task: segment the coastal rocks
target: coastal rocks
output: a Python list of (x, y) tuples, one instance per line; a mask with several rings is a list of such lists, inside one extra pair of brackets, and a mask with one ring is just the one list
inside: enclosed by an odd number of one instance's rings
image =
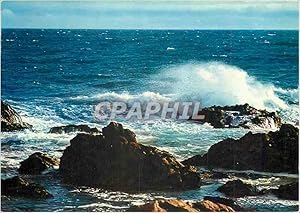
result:
[(274, 132), (253, 134), (250, 132), (245, 135), (241, 138), (237, 140), (229, 138), (211, 146), (207, 153), (202, 156), (198, 155), (181, 162), (186, 165), (205, 166), (212, 168), (221, 168), (239, 170), (252, 170), (270, 172), (279, 172), (298, 173), (298, 147), (299, 129), (289, 124), (283, 124), (279, 131)]
[(194, 120), (196, 121), (210, 123), (213, 127), (218, 128), (223, 128), (227, 127), (232, 128), (240, 127), (249, 128), (278, 128), (281, 124), (281, 118), (274, 112), (269, 112), (265, 110), (259, 110), (253, 107), (249, 106), (249, 104), (243, 104), (245, 105), (225, 106), (215, 106), (204, 108), (198, 112), (198, 115), (203, 115), (205, 116), (204, 120)]
[(194, 208), (198, 209), (198, 211), (213, 212), (234, 212), (234, 208), (233, 210), (230, 206), (227, 206), (223, 204), (211, 201), (212, 200), (205, 200), (198, 202), (194, 204), (193, 205)]
[(45, 154), (40, 152), (37, 152), (33, 154), (29, 156), (30, 157), (20, 163), (21, 165), (19, 169), (18, 170), (19, 173), (24, 174), (40, 174), (47, 169), (59, 165), (59, 161)]
[(66, 133), (79, 132), (83, 132), (93, 134), (97, 134), (102, 132), (97, 129), (98, 128), (92, 128), (87, 125), (68, 125), (66, 126), (52, 127), (49, 132), (50, 133), (54, 133), (61, 134)]
[(191, 204), (179, 199), (172, 199), (168, 200), (157, 200), (144, 204), (145, 205), (135, 206), (131, 207), (128, 211), (141, 212), (185, 212), (197, 212), (197, 209), (193, 208)]
[(10, 105), (6, 103), (1, 100), (1, 131), (4, 132), (19, 130), (21, 130), (32, 127), (30, 124), (23, 122), (21, 117)]
[(38, 184), (34, 183), (30, 183), (21, 178), (17, 176), (15, 176), (15, 177), (3, 180), (2, 178), (1, 183), (1, 194), (7, 196), (19, 197), (23, 197), (37, 199), (49, 198), (53, 196), (49, 193), (49, 192), (45, 190), (45, 188)]
[(247, 196), (253, 196), (258, 194), (258, 193), (255, 187), (249, 184), (246, 184), (244, 183), (240, 180), (232, 180), (234, 181), (229, 181), (225, 184), (217, 189), (218, 191), (223, 193), (228, 196), (236, 198)]
[(284, 185), (280, 185), (278, 189), (273, 189), (272, 192), (274, 194), (279, 198), (289, 200), (298, 200), (299, 198), (299, 182), (295, 182), (288, 184)]
[(223, 204), (230, 207), (235, 211), (240, 211), (238, 212), (245, 211), (250, 211), (250, 209), (246, 209), (236, 204), (234, 200), (228, 198), (220, 197), (206, 196), (202, 199), (204, 200), (208, 200), (211, 201), (215, 203), (218, 203)]
[(233, 212), (235, 211), (231, 207), (224, 204), (219, 203), (208, 200), (199, 201), (194, 203), (188, 202), (178, 199), (172, 199), (168, 200), (157, 200), (138, 206), (134, 206), (128, 209), (128, 211), (134, 212), (138, 211), (139, 212), (199, 212), (203, 211), (210, 212)]
[(136, 141), (135, 135), (131, 130), (126, 129), (120, 124), (112, 122), (107, 127), (103, 128), (103, 135), (97, 135), (79, 134), (71, 140), (71, 145), (65, 149), (60, 161), (60, 172), (63, 178), (64, 182), (79, 185), (84, 185), (124, 191), (166, 190), (176, 190), (196, 188), (200, 186), (200, 177), (196, 169), (191, 166), (184, 166), (166, 151), (162, 151), (156, 148), (142, 145)]

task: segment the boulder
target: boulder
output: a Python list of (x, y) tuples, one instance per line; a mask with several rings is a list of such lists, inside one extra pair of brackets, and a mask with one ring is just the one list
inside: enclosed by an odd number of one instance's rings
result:
[(36, 183), (30, 183), (23, 179), (17, 176), (13, 177), (5, 180), (1, 179), (1, 194), (7, 196), (19, 197), (23, 197), (36, 199), (49, 198), (53, 196), (45, 189), (45, 188), (40, 185)]
[(253, 196), (258, 194), (258, 192), (255, 187), (249, 184), (246, 184), (244, 183), (240, 180), (234, 180), (232, 181), (228, 181), (228, 182), (217, 189), (218, 191), (223, 193), (228, 196), (237, 198), (247, 196)]
[(18, 170), (19, 173), (24, 174), (40, 174), (47, 169), (59, 165), (59, 161), (45, 154), (40, 152), (36, 152), (28, 157), (28, 158), (20, 163), (21, 165), (19, 169)]
[(1, 131), (4, 132), (20, 130), (23, 130), (27, 128), (31, 128), (32, 126), (29, 124), (25, 122), (23, 122), (21, 117), (10, 105), (6, 103), (1, 100)]
[(102, 130), (103, 135), (99, 135), (79, 134), (71, 140), (71, 145), (66, 148), (60, 161), (60, 171), (64, 182), (79, 185), (83, 185), (108, 189), (127, 191), (164, 190), (177, 190), (198, 188), (200, 185), (200, 175), (193, 166), (185, 166), (179, 162), (169, 153), (150, 146), (145, 146), (137, 142), (135, 135), (132, 131), (123, 128), (121, 124), (112, 122)]
[[(200, 122), (205, 123), (210, 123), (213, 127), (218, 128), (223, 128), (227, 127), (232, 128), (240, 127), (249, 128), (278, 128), (281, 124), (281, 118), (274, 112), (269, 112), (265, 110), (260, 110), (253, 107), (249, 106), (249, 104), (243, 104), (245, 105), (223, 106), (213, 106), (205, 108), (198, 112), (198, 115), (205, 115), (204, 119), (200, 120), (194, 120)], [(191, 117), (190, 120), (193, 120)]]
[(194, 203), (188, 202), (178, 199), (171, 199), (167, 200), (155, 200), (140, 206), (133, 206), (128, 209), (128, 211), (133, 212), (137, 212), (135, 211), (142, 212), (199, 212), (204, 211), (209, 212), (207, 211), (216, 212), (233, 212), (234, 210), (229, 206), (219, 203), (208, 200), (199, 201)]
[(279, 198), (289, 200), (299, 200), (299, 182), (293, 182), (293, 183), (282, 185), (280, 185), (278, 189), (273, 189), (272, 192)]
[(93, 134), (97, 134), (102, 132), (97, 129), (98, 128), (92, 128), (87, 125), (65, 125), (67, 126), (52, 127), (49, 132), (50, 133), (55, 133), (59, 134), (66, 133), (79, 132), (83, 132)]
[(245, 135), (241, 138), (237, 140), (229, 138), (215, 144), (211, 146), (207, 153), (201, 156), (197, 155), (182, 162), (184, 165), (205, 166), (212, 168), (221, 168), (239, 170), (252, 170), (270, 172), (279, 172), (298, 173), (298, 147), (299, 129), (289, 124), (283, 124), (279, 131), (274, 132), (253, 134), (250, 132)]

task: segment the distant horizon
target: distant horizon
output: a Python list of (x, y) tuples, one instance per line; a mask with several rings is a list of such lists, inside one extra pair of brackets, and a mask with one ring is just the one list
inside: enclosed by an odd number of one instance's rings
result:
[(10, 29), (23, 30), (27, 30), (25, 29), (32, 30), (134, 30), (149, 31), (147, 30), (162, 31), (166, 30), (173, 31), (187, 31), (185, 30), (192, 31), (273, 31), (299, 31), (299, 29), (282, 29), (284, 28), (276, 29), (252, 29), (237, 29), (239, 28), (233, 29), (221, 29), (223, 28), (217, 29), (173, 29), (164, 28), (166, 29), (152, 28), (108, 28), (12, 28), (3, 28), (3, 27), (0, 29), (5, 30)]

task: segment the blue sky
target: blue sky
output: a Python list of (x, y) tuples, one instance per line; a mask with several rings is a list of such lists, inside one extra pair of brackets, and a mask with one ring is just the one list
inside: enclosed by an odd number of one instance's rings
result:
[(290, 0), (285, 2), (276, 0), (270, 1), (226, 1), (178, 1), (99, 1), (95, 2), (89, 1), (74, 2), (24, 1), (4, 1), (1, 5), (1, 12), (2, 28), (57, 28), (98, 29), (298, 29), (298, 5), (297, 1)]

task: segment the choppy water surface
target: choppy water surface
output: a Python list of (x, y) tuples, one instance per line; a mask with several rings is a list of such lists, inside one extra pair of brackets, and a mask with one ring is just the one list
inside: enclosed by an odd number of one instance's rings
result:
[[(48, 134), (49, 129), (54, 126), (84, 123), (101, 128), (108, 123), (96, 121), (92, 113), (93, 106), (103, 100), (132, 102), (138, 100), (143, 102), (152, 101), (162, 102), (167, 100), (200, 101), (203, 106), (241, 104), (247, 103), (258, 108), (278, 111), (286, 122), (297, 124), (298, 116), (298, 31), (196, 31), (88, 30), (10, 30), (3, 30), (2, 39), (2, 99), (6, 100), (16, 108), (26, 120), (34, 126), (34, 130), (15, 133), (2, 133), (1, 148), (1, 173), (3, 178), (15, 175), (20, 161), (26, 158), (35, 151), (43, 151), (60, 158), (65, 147), (69, 145), (69, 140), (76, 134)], [(56, 169), (46, 174), (35, 177), (28, 177), (42, 184), (54, 195), (53, 199), (36, 201), (11, 198), (2, 198), (2, 210), (35, 211), (92, 211), (109, 210), (124, 211), (129, 205), (142, 203), (155, 197), (177, 197), (189, 200), (198, 200), (207, 195), (220, 195), (215, 190), (222, 182), (216, 182), (191, 191), (164, 193), (160, 192), (133, 194), (81, 187), (77, 188), (61, 184)], [(228, 137), (239, 138), (249, 130), (241, 129), (215, 129), (208, 125), (177, 121), (150, 120), (146, 122), (121, 121), (125, 126), (135, 131), (140, 142), (167, 150), (181, 160), (194, 155), (205, 153), (212, 144)], [(281, 200), (271, 196), (249, 197), (237, 200), (242, 205), (264, 211), (283, 211), (296, 210), (297, 202)], [(278, 185), (278, 180), (271, 175), (260, 181)]]

